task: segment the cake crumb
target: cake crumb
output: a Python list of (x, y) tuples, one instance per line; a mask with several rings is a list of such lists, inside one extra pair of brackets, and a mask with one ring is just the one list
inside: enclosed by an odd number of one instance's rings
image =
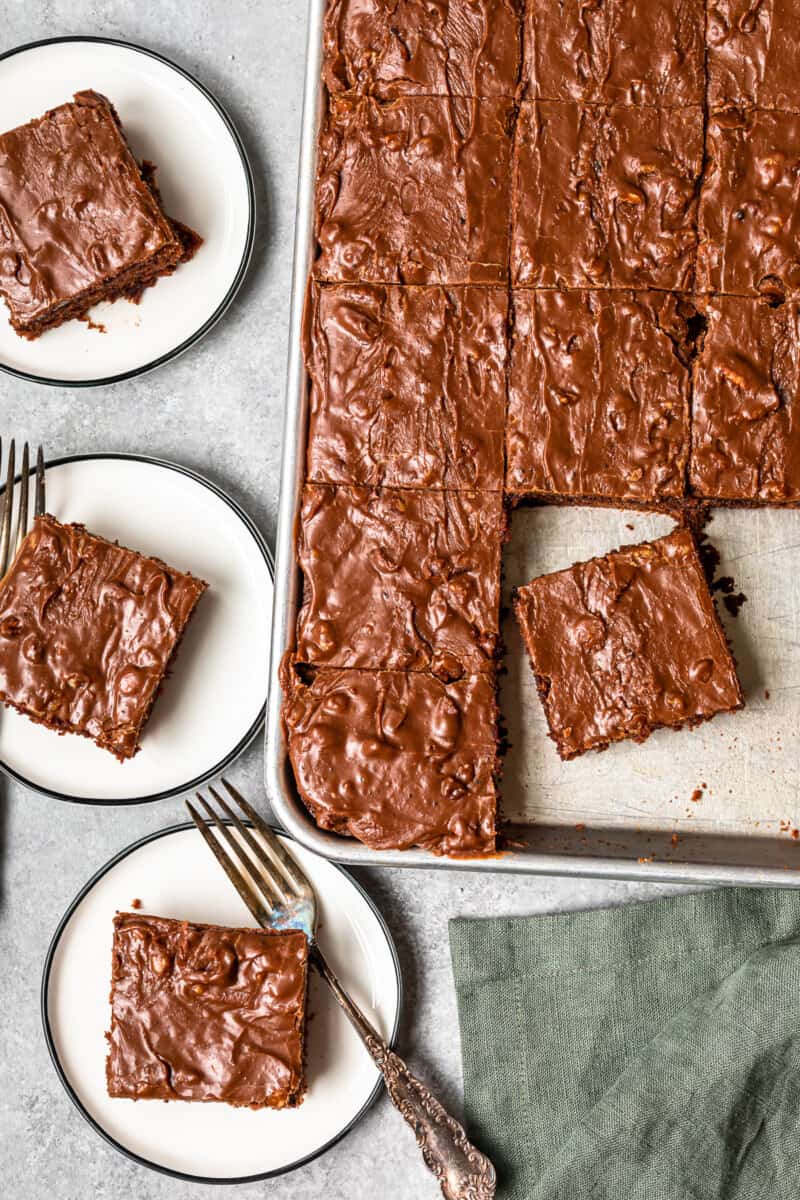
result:
[(712, 555), (709, 551), (707, 561), (709, 582), (712, 593), (721, 592), (723, 596), (723, 602), (727, 610), (734, 618), (738, 616), (739, 611), (748, 598), (743, 592), (734, 593), (735, 581), (731, 575), (725, 575), (714, 578), (714, 574), (720, 560), (718, 552), (714, 551)]
[(677, 833), (673, 833), (671, 837), (671, 842), (673, 846), (677, 846), (681, 839)]
[(690, 797), (691, 802), (695, 803), (700, 801), (703, 797), (703, 792), (702, 788), (697, 787), (699, 788), (695, 788)]
[(102, 323), (96, 322), (87, 313), (78, 317), (77, 319), (86, 325), (88, 329), (105, 334), (107, 330), (106, 326)]
[(727, 610), (733, 618), (738, 617), (739, 612), (743, 604), (748, 600), (744, 593), (740, 592), (736, 594), (726, 595), (723, 598), (723, 602)]
[(138, 910), (142, 908), (142, 901), (138, 898), (133, 898), (130, 903), (130, 907), (135, 910)]
[(575, 825), (575, 830), (579, 832), (583, 832), (586, 828), (585, 823), (580, 822)]
[(769, 701), (770, 697), (770, 690), (765, 688), (764, 693), (764, 699)]

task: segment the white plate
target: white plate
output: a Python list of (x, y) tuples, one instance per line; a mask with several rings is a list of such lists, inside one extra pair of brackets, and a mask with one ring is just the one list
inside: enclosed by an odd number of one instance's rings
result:
[[(122, 852), (89, 881), (62, 919), (47, 954), (42, 985), (42, 1011), (46, 1040), (59, 1075), (75, 1105), (101, 1135), (122, 1152), (155, 1169), (205, 1182), (238, 1182), (283, 1173), (318, 1155), (342, 1137), (366, 1111), (382, 1087), (379, 1074), (322, 981), (312, 972), (310, 979), (307, 1057), (308, 1093), (299, 1109), (282, 1111), (235, 1109), (222, 1104), (113, 1100), (106, 1093), (104, 1033), (110, 1024), (109, 997), (113, 914), (118, 910), (129, 910), (134, 897), (142, 900), (142, 912), (202, 922), (252, 926), (254, 921), (194, 827), (178, 826), (145, 838)], [(394, 1042), (401, 1006), (401, 980), (396, 950), (384, 922), (365, 893), (345, 871), (283, 838), (314, 884), (320, 900), (320, 941), (326, 955), (347, 989), (384, 1036)]]
[(90, 88), (105, 94), (116, 107), (136, 158), (154, 161), (166, 212), (197, 230), (205, 240), (194, 259), (146, 291), (139, 306), (122, 301), (93, 307), (92, 319), (106, 327), (106, 334), (91, 329), (83, 322), (71, 321), (31, 342), (17, 336), (9, 324), (7, 307), (0, 299), (0, 367), (38, 382), (92, 385), (111, 382), (147, 371), (182, 352), (207, 332), (229, 305), (247, 269), (253, 242), (255, 209), (252, 175), (241, 141), (225, 111), (202, 85), (176, 65), (147, 49), (106, 39), (70, 38), (37, 43), (15, 49), (0, 58), (0, 132), (10, 130), (71, 99), (75, 91)]
[(271, 555), (253, 523), (231, 498), (200, 476), (172, 464), (132, 456), (102, 455), (58, 460), (46, 468), (47, 510), (63, 522), (79, 521), (91, 531), (205, 579), (209, 585), (186, 632), (170, 674), (142, 735), (142, 748), (134, 759), (122, 763), (87, 739), (71, 734), (60, 736), (10, 710), (0, 710), (0, 767), (29, 787), (60, 798), (98, 803), (119, 803), (156, 799), (189, 790), (219, 773), (242, 752), (262, 723), (267, 691), (268, 640), (273, 591)]

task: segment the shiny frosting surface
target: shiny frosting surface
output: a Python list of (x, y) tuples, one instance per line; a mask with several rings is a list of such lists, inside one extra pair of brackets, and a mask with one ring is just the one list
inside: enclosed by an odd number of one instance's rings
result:
[(538, 682), (551, 733), (564, 759), (627, 737), (643, 741), (655, 727), (689, 724), (741, 706), (742, 696), (735, 668), (689, 531), (681, 529), (657, 541), (624, 549), (539, 579), (518, 590), (515, 609)]
[(305, 580), (304, 601), (298, 620), (297, 657), (301, 662), (336, 667), (430, 669), (446, 678), (492, 669), (499, 636), (500, 547), (505, 535), (505, 518), (501, 495), (493, 493), (351, 488), (307, 484), (303, 496), (298, 554)]
[(177, 260), (182, 249), (150, 188), (142, 180), (140, 171), (124, 140), (108, 100), (88, 90), (39, 119), (0, 136), (0, 295), (7, 300), (14, 323), (24, 325), (61, 303), (172, 246)]
[(362, 285), (313, 286), (306, 332), (306, 358), (312, 381), (306, 477), (313, 481), (339, 484), (498, 490), (503, 487), (507, 295), (506, 290), (475, 288), (408, 288)]
[(112, 1017), (106, 1070), (109, 1095), (137, 1099), (220, 1101), (239, 1106), (279, 1108), (300, 1103), (304, 1089), (303, 1050), (308, 941), (302, 932), (272, 932), (197, 924), (138, 913), (118, 913), (114, 919), (111, 996)]
[(553, 0), (529, 0), (526, 5), (523, 80), (529, 98), (670, 106), (704, 102), (704, 59), (705, 0), (568, 0), (558, 3)]
[(79, 525), (62, 525), (49, 515), (36, 520), (0, 589), (0, 698), (33, 719), (61, 731), (84, 733), (120, 758), (130, 758), (138, 749), (140, 732), (181, 634), (207, 584), (189, 575), (177, 572), (160, 562), (92, 535)]
[(779, 298), (800, 288), (800, 205), (798, 201), (798, 174), (800, 170), (800, 115), (782, 112), (757, 112), (732, 108), (712, 115), (708, 123), (707, 148), (708, 157), (699, 212), (698, 286), (702, 291), (768, 295)]
[(695, 367), (691, 483), (694, 493), (704, 497), (751, 502), (800, 503), (800, 306), (793, 300), (774, 308), (762, 301), (729, 296), (708, 299), (704, 307), (708, 325)]
[(515, 291), (507, 439), (506, 487), (510, 492), (642, 501), (683, 496), (689, 429), (689, 344), (682, 301), (668, 294), (652, 292), (552, 291)]
[(796, 0), (710, 0), (707, 30), (709, 83), (707, 96), (712, 107), (733, 102), (767, 108), (779, 108), (797, 111), (800, 106), (800, 89), (798, 85), (798, 49), (800, 45), (800, 13)]
[(332, 92), (353, 89), (386, 98), (412, 94), (481, 97), (514, 96), (519, 72), (522, 0), (329, 0), (324, 23), (324, 81)]
[(336, 282), (425, 283), (503, 283), (507, 277), (511, 101), (499, 100), (476, 101), (435, 97), (410, 97), (383, 105), (370, 97), (329, 96), (328, 111), (319, 137), (316, 203), (317, 257), (314, 276)]
[(375, 849), (421, 846), (439, 854), (477, 854), (494, 849), (496, 799), (493, 779), (496, 768), (494, 686), (489, 676), (469, 676), (449, 684), (425, 673), (318, 670), (310, 684), (303, 683), (290, 667), (284, 671), (284, 721), (289, 752), (301, 795), (321, 828), (350, 834)]
[(598, 286), (683, 289), (692, 285), (696, 238), (697, 191), (703, 158), (703, 112), (699, 106), (671, 110), (617, 105), (581, 107), (574, 104), (543, 101), (521, 105), (514, 158), (514, 203), (511, 272), (514, 285), (575, 287)]

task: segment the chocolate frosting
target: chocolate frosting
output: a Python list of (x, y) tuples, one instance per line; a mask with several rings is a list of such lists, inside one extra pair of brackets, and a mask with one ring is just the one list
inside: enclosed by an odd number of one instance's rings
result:
[(683, 496), (689, 432), (688, 305), (674, 296), (653, 292), (551, 291), (515, 292), (508, 421), (506, 487), (510, 492), (643, 502)]
[(566, 3), (530, 0), (526, 7), (523, 79), (528, 97), (565, 101), (637, 103), (664, 107), (704, 103), (704, 46), (705, 0), (595, 0), (591, 3), (570, 0)]
[(110, 103), (96, 92), (77, 92), (74, 101), (53, 109), (39, 119), (0, 136), (0, 295), (7, 300), (14, 325), (25, 326), (58, 304), (65, 303), (106, 279), (172, 246), (176, 263), (183, 250), (126, 144)]
[(364, 285), (314, 286), (311, 291), (306, 334), (306, 358), (311, 380), (307, 473), (308, 480), (340, 484), (500, 490), (503, 485), (507, 295), (504, 290), (476, 288), (405, 288)]
[(49, 515), (36, 519), (0, 589), (0, 698), (34, 720), (57, 730), (84, 734), (121, 759), (132, 757), (139, 748), (139, 735), (181, 635), (206, 584), (192, 576), (176, 572), (157, 559), (147, 558), (89, 533), (79, 524), (62, 525)]
[(800, 305), (792, 300), (774, 309), (762, 301), (731, 297), (709, 298), (704, 307), (708, 325), (695, 369), (691, 474), (692, 491), (703, 497), (743, 502), (800, 503)]
[(320, 827), (353, 836), (375, 849), (421, 846), (438, 854), (476, 854), (493, 851), (495, 844), (495, 814), (496, 730), (493, 680), (487, 676), (472, 676), (448, 684), (428, 674), (319, 670), (308, 685), (284, 664), (283, 686), (286, 699), (283, 714), (289, 752), (300, 793)]
[(666, 110), (620, 106), (583, 108), (570, 104), (543, 101), (521, 105), (514, 158), (514, 209), (511, 269), (514, 284), (532, 287), (564, 287), (607, 286), (682, 290), (691, 286), (696, 242), (697, 191), (703, 158), (703, 113), (700, 107)]
[(743, 702), (735, 667), (689, 530), (680, 529), (654, 542), (627, 548), (539, 579), (518, 590), (514, 607), (536, 675), (551, 735), (564, 759), (627, 737), (642, 742), (656, 727), (695, 724), (720, 712), (740, 708)]
[(328, 113), (319, 137), (316, 209), (318, 252), (313, 274), (318, 278), (336, 282), (429, 283), (503, 283), (507, 277), (511, 101), (499, 100), (477, 101), (415, 96), (384, 105), (369, 97), (330, 96)]
[(307, 485), (303, 491), (298, 556), (305, 578), (304, 602), (298, 618), (297, 656), (300, 662), (340, 667), (430, 669), (448, 679), (466, 672), (491, 671), (498, 646), (500, 564), (501, 544), (505, 535), (505, 516), (501, 494), (353, 488)]
[(708, 99), (711, 106), (722, 106), (730, 102), (753, 105), (762, 108), (779, 108), (797, 111), (800, 100), (798, 85), (798, 22), (800, 18), (796, 0), (713, 0), (709, 5), (707, 32), (708, 54)]
[(325, 14), (323, 79), (331, 92), (353, 89), (387, 99), (402, 95), (436, 95), (477, 97), (514, 96), (517, 84), (521, 41), (521, 0), (330, 0)]
[(729, 109), (711, 116), (708, 126), (707, 163), (699, 211), (700, 242), (697, 266), (698, 286), (701, 291), (746, 294), (761, 294), (779, 299), (800, 287), (800, 210), (797, 179), (800, 168), (800, 114)]
[(226, 928), (134, 913), (118, 913), (114, 919), (111, 996), (112, 1016), (106, 1072), (109, 1096), (139, 1099), (222, 1101), (235, 1106), (280, 1108), (301, 1103), (304, 1088), (303, 1043), (308, 944), (304, 933)]

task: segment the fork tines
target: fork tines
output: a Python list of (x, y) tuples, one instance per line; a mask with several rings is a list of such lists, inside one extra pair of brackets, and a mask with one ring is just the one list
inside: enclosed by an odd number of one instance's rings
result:
[[(12, 438), (9, 449), (6, 478), (0, 514), (0, 578), (5, 574), (17, 553), (28, 530), (30, 459), (29, 444), (25, 442), (22, 454), (18, 508), (13, 537), (11, 533), (15, 486), (15, 465), (16, 451), (15, 440)], [(37, 451), (34, 510), (35, 517), (43, 515), (45, 510), (45, 474), (43, 450), (41, 444)], [(2, 460), (2, 438), (0, 438), (0, 463)]]
[[(253, 808), (224, 777), (221, 781), (231, 798), (254, 828), (257, 836), (212, 786), (208, 790), (222, 815), (220, 816), (200, 792), (196, 793), (197, 799), (209, 818), (210, 824), (187, 799), (186, 805), (195, 824), (246, 905), (261, 925), (274, 926), (277, 918), (290, 917), (300, 901), (313, 901), (313, 890), (298, 866), (285, 850), (274, 833)], [(238, 832), (239, 838), (234, 836), (231, 826)]]

